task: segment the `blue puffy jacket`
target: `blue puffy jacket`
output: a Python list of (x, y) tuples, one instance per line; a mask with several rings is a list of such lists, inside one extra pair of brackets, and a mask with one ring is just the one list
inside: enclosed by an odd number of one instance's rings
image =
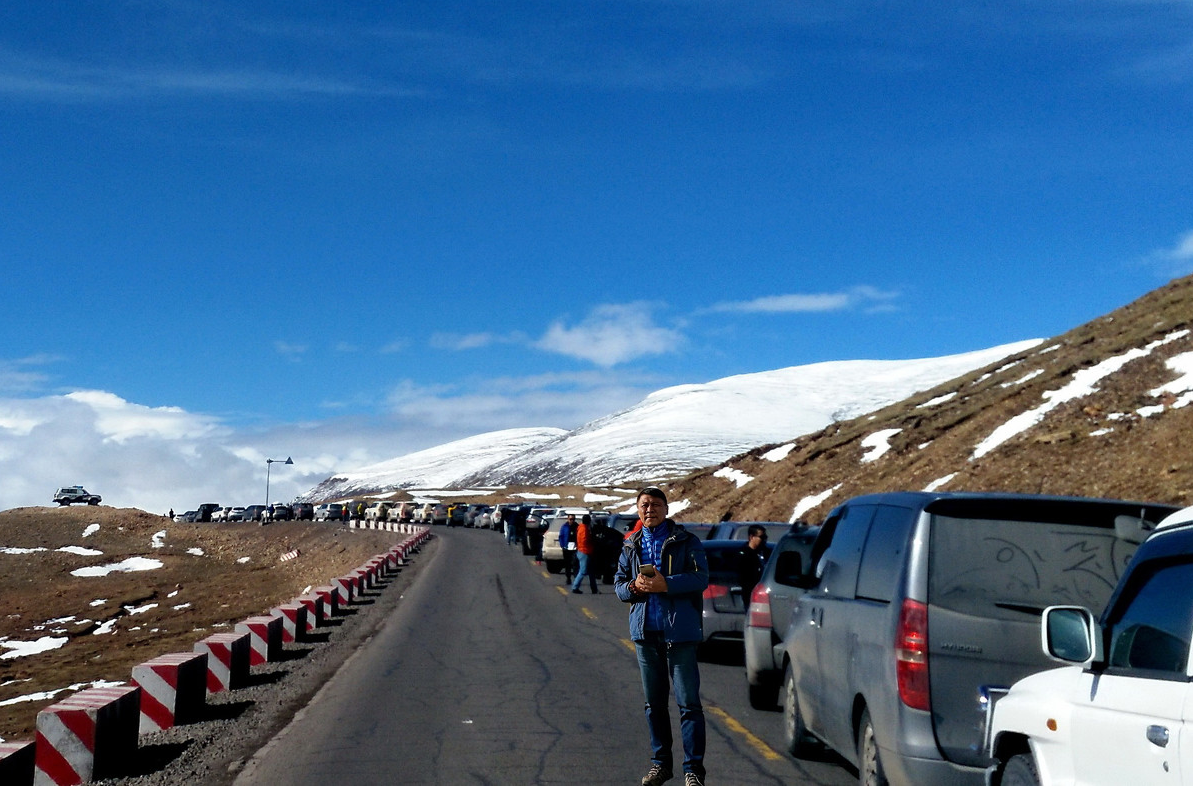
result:
[[(708, 569), (706, 556), (700, 539), (668, 518), (671, 533), (662, 546), (659, 566), (668, 584), (668, 592), (656, 594), (662, 606), (664, 623), (664, 637), (667, 642), (703, 641), (702, 617), (703, 603), (702, 596), (708, 585)], [(631, 594), (628, 584), (639, 574), (642, 530), (640, 529), (625, 540), (615, 576), (615, 590), (619, 599), (632, 604), (629, 613), (630, 639), (637, 641), (644, 640), (646, 596)]]

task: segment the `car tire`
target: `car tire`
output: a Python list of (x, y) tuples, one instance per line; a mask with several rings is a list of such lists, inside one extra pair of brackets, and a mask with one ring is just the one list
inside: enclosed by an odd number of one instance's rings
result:
[(797, 758), (801, 758), (807, 755), (813, 750), (814, 742), (805, 725), (799, 708), (798, 697), (793, 670), (789, 663), (785, 671), (783, 697), (783, 727), (785, 748), (788, 753)]
[(1040, 781), (1033, 758), (1029, 752), (1012, 756), (1003, 767), (1001, 781), (1002, 786), (1040, 786)]
[(562, 560), (546, 560), (545, 562), (547, 571), (551, 574), (560, 574), (563, 570), (564, 564)]
[(873, 724), (868, 710), (864, 710), (858, 727), (857, 748), (859, 776), (859, 783), (863, 786), (888, 786), (888, 781), (885, 775), (875, 737)]
[(780, 687), (772, 684), (748, 684), (749, 704), (754, 709), (772, 711), (779, 708), (779, 701)]

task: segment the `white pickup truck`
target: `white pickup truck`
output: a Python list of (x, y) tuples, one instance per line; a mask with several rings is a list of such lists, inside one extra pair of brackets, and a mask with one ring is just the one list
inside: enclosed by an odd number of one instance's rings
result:
[(994, 705), (988, 740), (995, 763), (985, 772), (988, 786), (1033, 786), (1037, 784), (1128, 784), (1134, 786), (1193, 784), (1193, 670), (1190, 663), (1190, 643), (1193, 638), (1193, 525), (1187, 508), (1164, 520), (1134, 554), (1100, 619), (1087, 609), (1075, 606), (1053, 606), (1044, 611), (1041, 629), (1042, 645), (1049, 658), (1071, 665), (1021, 678)]

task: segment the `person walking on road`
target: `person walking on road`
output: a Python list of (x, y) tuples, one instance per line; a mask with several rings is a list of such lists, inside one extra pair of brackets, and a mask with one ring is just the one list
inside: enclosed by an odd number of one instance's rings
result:
[(761, 578), (769, 552), (767, 548), (768, 533), (764, 526), (756, 524), (751, 524), (748, 529), (747, 545), (740, 550), (738, 565), (738, 578), (744, 603), (748, 607), (753, 589)]
[(642, 779), (641, 786), (659, 786), (673, 777), (672, 733), (669, 710), (669, 695), (673, 684), (678, 709), (684, 755), (683, 766), (685, 786), (704, 786), (706, 724), (699, 693), (697, 649), (702, 640), (702, 595), (708, 584), (708, 566), (701, 540), (667, 517), (668, 506), (665, 494), (655, 486), (641, 489), (636, 500), (642, 528), (627, 538), (620, 555), (614, 586), (618, 599), (630, 604), (629, 619), (630, 637), (635, 643), (645, 699), (645, 712), (652, 752), (650, 769)]
[(574, 514), (568, 514), (566, 519), (560, 528), (558, 538), (563, 554), (563, 566), (567, 585), (572, 583), (574, 571), (574, 559), (573, 552), (575, 551), (576, 523)]
[[(591, 530), (591, 516), (585, 513), (575, 530), (576, 552), (578, 563), (575, 577), (571, 590), (573, 594), (582, 594), (581, 586), (585, 575), (589, 578), (591, 593), (595, 595), (599, 592), (593, 570), (592, 559), (595, 549), (595, 543)], [(570, 520), (574, 521), (574, 516), (569, 516)]]

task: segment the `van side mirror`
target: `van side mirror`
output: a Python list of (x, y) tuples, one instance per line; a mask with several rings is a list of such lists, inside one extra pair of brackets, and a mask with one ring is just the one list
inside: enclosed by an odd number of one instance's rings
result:
[(1041, 642), (1044, 653), (1051, 659), (1066, 663), (1079, 664), (1087, 668), (1103, 660), (1101, 629), (1090, 610), (1076, 606), (1053, 606), (1045, 609), (1042, 617), (1041, 632)]

